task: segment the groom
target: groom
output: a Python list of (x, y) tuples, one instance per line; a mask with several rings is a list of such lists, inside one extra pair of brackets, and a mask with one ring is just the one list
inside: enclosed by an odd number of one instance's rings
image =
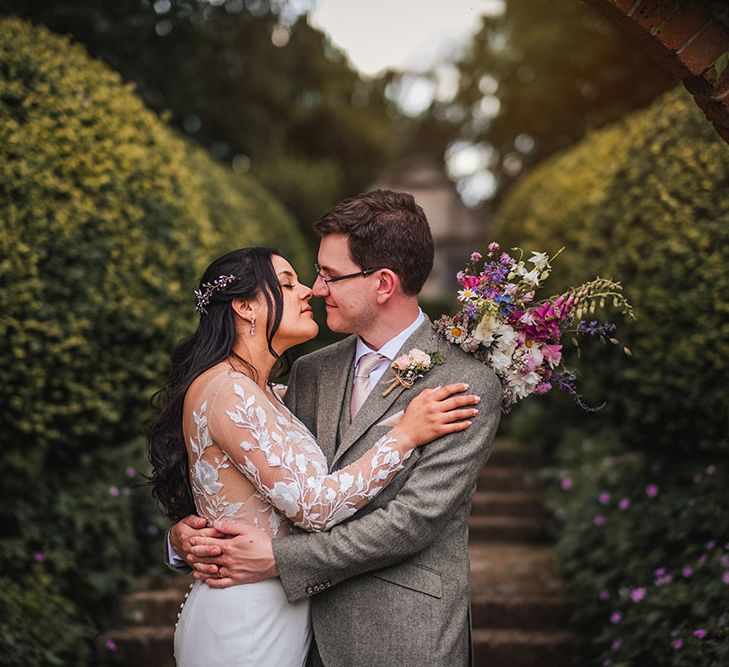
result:
[[(445, 436), (416, 451), (384, 491), (349, 520), (323, 533), (300, 533), (273, 539), (252, 527), (225, 521), (215, 526), (230, 539), (209, 538), (204, 519), (189, 516), (170, 530), (171, 544), (213, 588), (279, 577), (290, 602), (310, 596), (314, 639), (309, 664), (330, 667), (439, 667), (468, 665), (470, 660), (468, 516), (479, 473), (488, 456), (500, 416), (501, 387), (496, 375), (457, 347), (438, 344), (431, 324), (418, 307), (418, 295), (432, 267), (434, 247), (426, 217), (411, 195), (379, 189), (345, 200), (314, 225), (321, 238), (314, 295), (324, 299), (329, 329), (356, 335), (296, 360), (291, 371), (285, 402), (315, 436), (333, 471), (353, 462), (396, 423), (399, 414), (422, 389), (458, 382), (470, 383), (470, 392), (481, 396), (480, 412), (469, 429)], [(446, 362), (433, 368), (409, 390), (399, 386), (384, 397), (384, 385), (392, 376), (391, 361), (415, 348), (426, 351), (442, 348)]]

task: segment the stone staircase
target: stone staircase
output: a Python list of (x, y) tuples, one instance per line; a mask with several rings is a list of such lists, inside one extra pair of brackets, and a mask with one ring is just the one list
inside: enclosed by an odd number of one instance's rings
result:
[[(555, 574), (555, 557), (548, 540), (544, 507), (539, 491), (537, 458), (530, 452), (515, 447), (504, 441), (497, 441), (489, 462), (481, 473), (470, 520), (470, 550), (472, 578), (472, 614), (475, 665), (493, 667), (570, 667), (575, 664), (576, 637), (569, 629), (571, 606), (569, 597)], [(120, 602), (119, 627), (97, 638), (97, 664), (132, 667), (174, 667), (172, 640), (177, 616), (192, 579), (189, 575), (143, 579), (140, 591), (123, 597)]]
[(569, 622), (572, 611), (570, 598), (555, 572), (555, 555), (549, 543), (545, 510), (539, 487), (538, 472), (539, 461), (536, 455), (502, 440), (497, 440), (491, 457), (481, 473), (469, 523), (472, 584), (472, 617), (475, 667), (569, 667), (575, 665), (578, 639), (570, 629)]

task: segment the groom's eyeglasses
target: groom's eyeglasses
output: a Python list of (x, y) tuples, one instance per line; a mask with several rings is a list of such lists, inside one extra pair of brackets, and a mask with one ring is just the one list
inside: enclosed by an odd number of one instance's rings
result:
[(328, 287), (329, 284), (356, 277), (369, 275), (385, 267), (366, 269), (362, 271), (341, 276), (331, 277), (325, 277), (321, 272), (319, 265), (315, 263), (314, 267), (317, 275)]

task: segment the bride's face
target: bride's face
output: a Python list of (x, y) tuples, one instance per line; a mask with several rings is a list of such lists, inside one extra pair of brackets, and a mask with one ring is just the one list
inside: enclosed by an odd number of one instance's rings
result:
[(316, 336), (319, 328), (314, 319), (310, 303), (313, 290), (299, 282), (297, 274), (289, 262), (281, 256), (275, 255), (272, 258), (272, 266), (282, 286), (283, 298), (283, 309), (281, 321), (273, 340), (273, 347), (279, 354), (293, 346), (309, 340)]

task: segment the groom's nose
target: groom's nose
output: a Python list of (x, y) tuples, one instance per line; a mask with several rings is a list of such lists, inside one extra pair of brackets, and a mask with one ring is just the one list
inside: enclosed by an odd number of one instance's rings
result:
[(327, 295), (329, 291), (326, 284), (318, 274), (312, 286), (312, 292), (313, 296), (319, 297), (323, 297)]

